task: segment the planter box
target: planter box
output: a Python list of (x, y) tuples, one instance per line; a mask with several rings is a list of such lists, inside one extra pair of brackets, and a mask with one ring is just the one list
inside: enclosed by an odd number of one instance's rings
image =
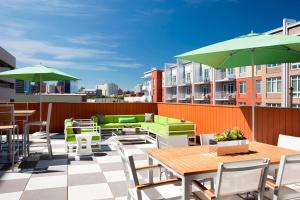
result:
[(226, 141), (218, 142), (215, 144), (211, 144), (209, 148), (209, 151), (212, 152), (216, 152), (218, 156), (232, 154), (245, 153), (249, 152), (249, 141), (247, 140), (234, 140), (232, 141)]

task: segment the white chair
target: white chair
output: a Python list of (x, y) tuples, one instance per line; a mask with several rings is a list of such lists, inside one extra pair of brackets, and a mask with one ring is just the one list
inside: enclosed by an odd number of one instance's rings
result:
[[(8, 155), (9, 155), (8, 159), (10, 159), (12, 164), (12, 171), (14, 171), (15, 155), (15, 153), (17, 153), (17, 157), (19, 157), (19, 130), (18, 125), (15, 124), (14, 109), (14, 105), (12, 104), (1, 104), (0, 107), (0, 148), (0, 153), (2, 153), (2, 132), (6, 133), (7, 151)], [(15, 147), (15, 137), (17, 134), (17, 150)]]
[(300, 137), (297, 137), (291, 136), (280, 134), (278, 140), (277, 146), (280, 147), (289, 149), (297, 151), (300, 151)]
[(209, 141), (212, 139), (214, 139), (215, 135), (214, 133), (211, 133), (207, 134), (200, 134), (200, 139), (201, 145), (209, 145)]
[(258, 199), (262, 200), (264, 191), (269, 163), (269, 159), (259, 159), (253, 160), (234, 162), (224, 163), (219, 164), (217, 175), (216, 190), (210, 190), (208, 189), (198, 181), (193, 182), (199, 187), (200, 191), (194, 192), (195, 196), (201, 200), (208, 199), (224, 200), (225, 199), (232, 199), (236, 198), (236, 195), (239, 194), (253, 192), (258, 192)]
[(52, 159), (53, 153), (52, 155), (52, 150), (50, 136), (50, 125), (51, 117), (52, 107), (52, 103), (49, 103), (48, 106), (47, 116), (47, 120), (45, 121), (35, 121), (29, 122), (24, 125), (25, 126), (24, 131), (25, 129), (25, 137), (27, 141), (25, 141), (25, 146), (27, 150), (27, 155), (29, 156), (30, 151), (29, 136), (30, 127), (33, 126), (47, 127), (46, 128), (46, 141), (48, 149), (49, 158)]
[(163, 148), (174, 147), (178, 147), (189, 146), (189, 140), (187, 135), (183, 135), (167, 136), (163, 136), (157, 135), (156, 139), (157, 143), (157, 147), (158, 149)]
[(267, 180), (267, 185), (266, 183), (267, 188), (271, 189), (272, 193), (266, 193), (266, 197), (276, 200), (278, 199), (282, 200), (289, 199), (300, 199), (300, 185), (299, 187), (300, 179), (300, 154), (295, 154), (297, 155), (288, 155), (282, 156), (276, 180)]
[[(146, 199), (169, 199), (167, 198), (174, 199), (181, 199), (181, 191), (173, 184), (180, 183), (180, 179), (176, 178), (150, 183), (140, 183), (137, 172), (139, 171), (151, 169), (161, 167), (158, 165), (152, 165), (141, 167), (135, 167), (133, 156), (126, 156), (124, 152), (123, 145), (119, 142), (115, 140), (115, 144), (117, 144), (118, 150), (121, 157), (124, 169), (126, 179), (127, 183), (128, 189), (127, 199), (133, 199), (142, 200), (144, 196)], [(156, 190), (158, 189), (164, 191), (168, 193), (168, 197), (164, 196)], [(131, 183), (133, 179), (133, 184)], [(161, 188), (166, 187), (168, 188)]]

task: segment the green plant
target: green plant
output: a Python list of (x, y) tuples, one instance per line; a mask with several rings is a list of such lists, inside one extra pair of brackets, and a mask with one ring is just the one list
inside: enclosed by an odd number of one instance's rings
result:
[(236, 127), (232, 129), (227, 129), (221, 134), (219, 134), (215, 135), (215, 140), (218, 141), (216, 142), (223, 141), (240, 140), (245, 139), (244, 135), (242, 131)]

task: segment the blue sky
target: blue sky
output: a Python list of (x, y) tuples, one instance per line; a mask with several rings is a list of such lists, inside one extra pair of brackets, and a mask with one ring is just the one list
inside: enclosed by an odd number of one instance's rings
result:
[(0, 46), (10, 51), (17, 59), (17, 66), (21, 67), (40, 63), (63, 70), (81, 78), (79, 85), (88, 88), (94, 88), (97, 83), (115, 82), (123, 89), (131, 89), (138, 83), (142, 81), (141, 77), (144, 72), (155, 66), (163, 68), (165, 62), (175, 62), (173, 57), (180, 53), (251, 32), (263, 32), (280, 26), (284, 17), (300, 20), (299, 10), (300, 1), (296, 0), (206, 0), (84, 0), (78, 1), (68, 0), (11, 0), (7, 1), (1, 0), (0, 5), (1, 9), (0, 18), (1, 29), (0, 36)]

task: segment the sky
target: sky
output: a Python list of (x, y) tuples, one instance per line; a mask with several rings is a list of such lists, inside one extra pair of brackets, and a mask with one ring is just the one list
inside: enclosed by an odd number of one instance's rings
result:
[(151, 0), (19, 0), (0, 0), (0, 23), (1, 27), (0, 36), (0, 45), (14, 55), (17, 60), (17, 67), (23, 67), (32, 65), (41, 64), (62, 70), (80, 78), (79, 85), (88, 88), (95, 88), (96, 84), (111, 82), (117, 83), (121, 89), (133, 89), (135, 85), (142, 82), (143, 73), (154, 67), (164, 69), (164, 63), (176, 62), (174, 56), (184, 52), (205, 46), (210, 44), (253, 32), (260, 33), (282, 26), (282, 18), (289, 18), (300, 20), (299, 8), (300, 0)]

